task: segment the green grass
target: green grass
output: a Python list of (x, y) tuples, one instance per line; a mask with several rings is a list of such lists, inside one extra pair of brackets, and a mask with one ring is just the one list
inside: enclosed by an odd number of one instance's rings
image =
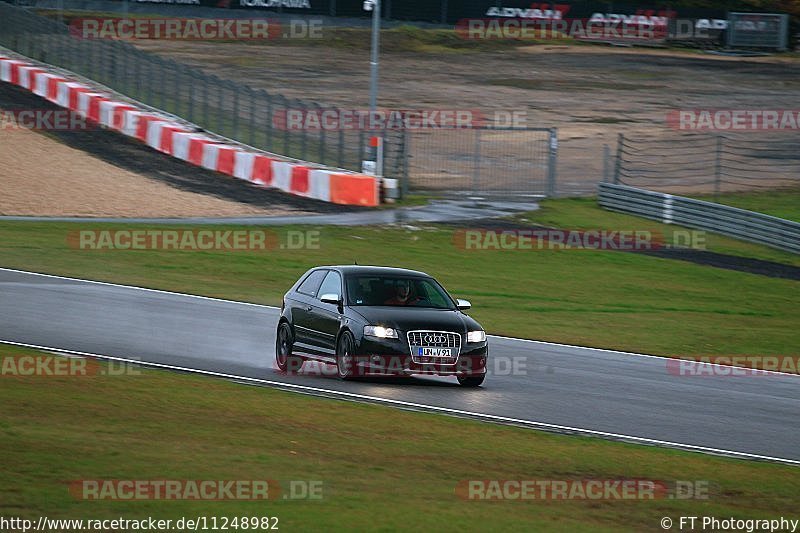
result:
[[(465, 250), (456, 245), (456, 230), (440, 226), (404, 227), (331, 227), (309, 228), (320, 232), (320, 249), (297, 250), (281, 249), (265, 252), (185, 251), (88, 251), (69, 248), (66, 240), (69, 230), (131, 228), (127, 225), (0, 222), (2, 266), (276, 305), (285, 291), (309, 267), (322, 264), (350, 263), (405, 266), (426, 271), (440, 279), (454, 296), (471, 299), (474, 307), (470, 313), (492, 333), (591, 346), (669, 355), (796, 355), (800, 337), (796, 325), (800, 316), (796, 302), (797, 282), (622, 252), (577, 250), (527, 251)], [(566, 227), (600, 227), (619, 226), (638, 229), (654, 227), (648, 222), (605, 212), (582, 200), (546, 202), (541, 212), (530, 215), (535, 223), (561, 223)], [(775, 256), (771, 250), (734, 242), (724, 245), (749, 250), (754, 255)], [(282, 238), (287, 228), (272, 228)]]
[(731, 193), (720, 194), (716, 197), (712, 195), (695, 196), (700, 199), (758, 212), (794, 221), (800, 222), (800, 188), (787, 188), (785, 189), (773, 189), (764, 191)]
[[(383, 530), (412, 529), (460, 531), (489, 526), (495, 531), (574, 530), (658, 530), (661, 516), (711, 515), (742, 518), (775, 518), (795, 507), (800, 484), (799, 469), (775, 464), (757, 463), (579, 437), (568, 437), (441, 416), (401, 411), (379, 406), (321, 399), (269, 389), (248, 387), (221, 380), (142, 369), (141, 374), (110, 377), (1, 377), (0, 439), (5, 463), (0, 473), (0, 516), (30, 518), (154, 518), (175, 520), (183, 516), (278, 516), (280, 530)], [(693, 500), (561, 501), (465, 501), (454, 495), (457, 482), (470, 479), (582, 480), (591, 478), (707, 482), (709, 498)], [(67, 492), (70, 480), (129, 480), (277, 480), (284, 489), (290, 480), (322, 481), (322, 500), (232, 501), (83, 501)], [(0, 357), (36, 355), (31, 351), (0, 345)]]

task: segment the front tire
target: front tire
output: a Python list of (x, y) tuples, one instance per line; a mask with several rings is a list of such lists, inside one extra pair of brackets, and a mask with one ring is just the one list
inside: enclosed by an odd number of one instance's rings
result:
[(351, 333), (345, 331), (341, 335), (337, 344), (336, 357), (337, 375), (342, 380), (348, 380), (353, 378), (354, 370), (354, 361), (353, 352), (355, 343)]
[(293, 336), (291, 328), (287, 322), (282, 322), (279, 327), (276, 336), (276, 365), (279, 370), (283, 372), (295, 373), (299, 371), (302, 366), (303, 362), (302, 358), (293, 354)]
[(480, 386), (484, 382), (485, 378), (485, 374), (481, 375), (473, 376), (457, 376), (458, 381), (460, 385), (470, 388), (474, 388)]

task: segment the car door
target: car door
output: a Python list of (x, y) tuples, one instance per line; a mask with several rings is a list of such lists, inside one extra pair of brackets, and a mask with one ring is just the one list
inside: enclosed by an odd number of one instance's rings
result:
[(319, 287), (313, 306), (310, 328), (315, 332), (312, 341), (316, 349), (326, 356), (335, 357), (336, 337), (339, 330), (342, 315), (337, 305), (320, 301), (322, 296), (328, 294), (335, 294), (341, 301), (343, 292), (341, 275), (335, 271), (329, 271)]
[(290, 308), (295, 337), (294, 344), (297, 352), (308, 352), (313, 345), (312, 312), (318, 289), (329, 270), (325, 269), (311, 271), (298, 286), (287, 303)]

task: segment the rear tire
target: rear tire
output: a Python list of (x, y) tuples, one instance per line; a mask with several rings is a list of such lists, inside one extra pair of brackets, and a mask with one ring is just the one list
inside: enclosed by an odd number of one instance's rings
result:
[(354, 361), (353, 352), (355, 344), (352, 335), (346, 331), (341, 335), (337, 344), (336, 359), (337, 372), (339, 379), (344, 380), (352, 379), (354, 374)]
[(472, 388), (478, 387), (484, 382), (485, 378), (485, 373), (484, 375), (474, 376), (457, 376), (459, 384), (465, 387)]
[(296, 373), (301, 369), (303, 362), (302, 358), (293, 354), (293, 337), (291, 328), (287, 322), (282, 322), (277, 330), (276, 339), (276, 366), (281, 372)]

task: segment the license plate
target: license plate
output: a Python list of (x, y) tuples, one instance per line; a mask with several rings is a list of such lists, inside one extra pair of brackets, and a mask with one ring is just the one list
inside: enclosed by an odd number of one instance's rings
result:
[(425, 357), (453, 357), (452, 348), (423, 347), (418, 347), (418, 355)]

